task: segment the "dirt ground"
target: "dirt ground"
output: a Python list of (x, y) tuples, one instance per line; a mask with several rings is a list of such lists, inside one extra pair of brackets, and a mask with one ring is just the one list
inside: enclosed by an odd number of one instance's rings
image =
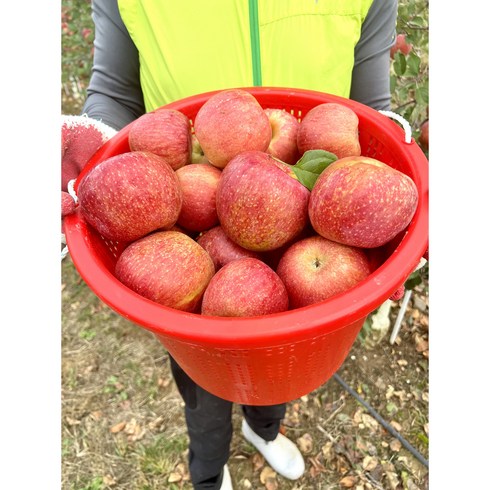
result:
[[(116, 314), (99, 300), (82, 280), (68, 255), (63, 261), (61, 283), (62, 309), (62, 489), (67, 490), (118, 489), (122, 490), (191, 489), (187, 467), (187, 438), (183, 415), (183, 404), (172, 379), (165, 350), (151, 333)], [(397, 341), (392, 346), (389, 341), (390, 330), (382, 339), (375, 339), (368, 326), (362, 330), (339, 373), (342, 380), (382, 417), (381, 422), (334, 378), (308, 395), (289, 403), (284, 425), (284, 432), (298, 444), (306, 460), (306, 473), (297, 482), (291, 482), (274, 473), (252, 447), (242, 439), (239, 429), (241, 418), (239, 407), (235, 407), (233, 418), (235, 429), (229, 464), (235, 489), (330, 490), (349, 488), (355, 489), (420, 490), (428, 488), (428, 469), (423, 461), (428, 458), (429, 427), (428, 422), (428, 284), (425, 280), (414, 289)], [(396, 436), (400, 434), (422, 457), (422, 463)], [(393, 325), (399, 306), (399, 302), (392, 307), (391, 316)], [(388, 422), (395, 433), (383, 427), (382, 420)]]

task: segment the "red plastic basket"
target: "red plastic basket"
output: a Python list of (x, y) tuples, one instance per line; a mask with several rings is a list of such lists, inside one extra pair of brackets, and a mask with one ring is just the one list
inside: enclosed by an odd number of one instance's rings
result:
[[(388, 246), (389, 254), (380, 267), (365, 280), (352, 289), (318, 304), (282, 313), (252, 318), (217, 318), (182, 312), (154, 303), (133, 292), (117, 280), (113, 274), (116, 260), (126, 245), (104, 239), (77, 213), (65, 218), (65, 233), (68, 247), (75, 266), (86, 283), (103, 301), (118, 313), (153, 333), (192, 379), (205, 389), (222, 398), (242, 404), (267, 405), (291, 401), (317, 388), (328, 380), (344, 361), (367, 316), (385, 301), (410, 275), (427, 249), (428, 241), (428, 163), (424, 154), (414, 141), (405, 143), (405, 133), (398, 124), (375, 110), (351, 100), (318, 92), (284, 88), (263, 87), (245, 89), (253, 94), (264, 108), (280, 108), (291, 112), (300, 120), (312, 107), (325, 102), (337, 102), (352, 108), (359, 117), (360, 141), (363, 155), (376, 158), (405, 173), (413, 179), (419, 191), (419, 205), (408, 229)], [(75, 183), (75, 191), (82, 177), (93, 167), (110, 156), (129, 151), (127, 136), (130, 125), (123, 129), (96, 153)], [(193, 120), (202, 105), (215, 91), (175, 101), (165, 107), (181, 111)]]

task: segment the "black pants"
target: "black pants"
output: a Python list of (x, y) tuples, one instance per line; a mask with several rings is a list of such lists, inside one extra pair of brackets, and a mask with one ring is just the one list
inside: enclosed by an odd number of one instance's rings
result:
[[(232, 435), (232, 403), (215, 396), (205, 390), (192, 381), (170, 355), (172, 373), (179, 391), (185, 403), (185, 415), (190, 442), (189, 447), (189, 468), (192, 482), (195, 490), (219, 489), (221, 485), (223, 468), (229, 457), (230, 446)], [(252, 430), (262, 438), (270, 441), (275, 439), (279, 431), (280, 423), (285, 416), (286, 404), (280, 404), (271, 406), (242, 406), (244, 416)]]

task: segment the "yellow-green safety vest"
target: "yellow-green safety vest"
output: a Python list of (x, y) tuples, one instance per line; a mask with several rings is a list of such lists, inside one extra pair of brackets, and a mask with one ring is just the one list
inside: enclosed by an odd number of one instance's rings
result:
[(373, 0), (283, 0), (279, 1), (237, 0), (178, 0), (118, 0), (121, 16), (139, 52), (141, 85), (147, 112), (184, 97), (208, 91), (237, 87), (260, 86), (274, 86), (317, 90), (345, 97), (349, 97), (354, 57), (354, 48), (360, 37), (362, 24)]

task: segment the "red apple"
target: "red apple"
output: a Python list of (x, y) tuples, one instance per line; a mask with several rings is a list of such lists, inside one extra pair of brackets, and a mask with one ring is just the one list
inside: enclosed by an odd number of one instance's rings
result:
[(224, 168), (232, 158), (243, 151), (254, 150), (264, 151), (268, 148), (272, 135), (272, 130), (267, 116), (255, 97), (247, 91), (240, 89), (228, 89), (215, 94), (208, 99), (199, 110), (194, 121), (195, 134), (205, 155), (211, 164), (219, 168)]
[(180, 310), (192, 312), (199, 307), (202, 296), (214, 273), (213, 263), (207, 252), (191, 238), (185, 234), (177, 231), (163, 231), (148, 235), (130, 244), (122, 253), (116, 262), (115, 275), (122, 283), (137, 293), (146, 298), (166, 306)]
[(116, 134), (116, 130), (101, 122), (86, 116), (68, 115), (62, 115), (61, 124), (61, 147), (62, 175), (61, 190), (66, 192), (68, 183), (71, 180), (76, 179), (91, 157), (103, 144)]
[(74, 200), (71, 195), (67, 192), (63, 191), (61, 191), (61, 216), (63, 217), (68, 215), (74, 213), (76, 208), (76, 204)]
[(420, 134), (418, 140), (420, 146), (425, 153), (429, 150), (429, 120), (425, 120), (422, 124), (420, 128)]
[(335, 154), (338, 159), (349, 156), (357, 156), (361, 154), (361, 150), (359, 141), (358, 126), (359, 121), (356, 113), (351, 109), (341, 104), (329, 102), (320, 104), (311, 109), (302, 120), (298, 129), (297, 142), (298, 148), (301, 154), (308, 150), (322, 149)]
[(212, 278), (204, 294), (202, 303), (201, 314), (208, 316), (247, 317), (266, 315), (288, 310), (288, 296), (284, 285), (278, 275), (268, 266), (260, 260), (253, 258), (242, 258), (230, 262), (222, 267)]
[(176, 110), (161, 108), (143, 115), (138, 118), (131, 126), (128, 133), (128, 140), (129, 146), (132, 151), (149, 151), (164, 158), (171, 167), (175, 170), (191, 162), (192, 146), (190, 121), (184, 114)]
[(395, 44), (391, 47), (390, 52), (390, 58), (394, 58), (395, 53), (400, 51), (402, 53), (406, 56), (410, 53), (413, 47), (413, 45), (409, 43), (406, 42), (406, 38), (405, 34), (398, 34), (396, 38)]
[(300, 240), (295, 243), (283, 254), (276, 271), (286, 287), (290, 302), (290, 308), (298, 308), (320, 302), (353, 287), (368, 276), (371, 272), (368, 258), (362, 249), (340, 244), (317, 235)]
[(378, 247), (387, 243), (408, 226), (416, 210), (418, 199), (417, 187), (410, 177), (384, 163), (372, 158), (361, 156), (344, 158), (334, 162), (320, 174), (311, 192), (309, 207), (309, 215), (311, 223), (316, 232), (326, 238), (345, 244), (363, 248), (371, 248)]
[(197, 238), (197, 242), (209, 253), (214, 263), (216, 271), (229, 262), (241, 258), (250, 257), (260, 259), (261, 255), (258, 253), (245, 249), (234, 242), (226, 235), (221, 226), (218, 225), (204, 232)]
[(177, 176), (168, 163), (162, 158), (152, 153), (134, 151), (113, 156), (92, 168), (80, 182), (77, 193), (81, 212), (86, 221), (108, 239), (125, 242), (135, 240), (159, 228), (169, 228), (176, 223), (182, 204), (182, 193)]
[(182, 191), (183, 199), (181, 211), (177, 221), (177, 224), (190, 231), (204, 231), (218, 224), (218, 218), (216, 210), (216, 191), (221, 174), (221, 170), (209, 164), (202, 163), (200, 164), (190, 164), (180, 168), (176, 172)]
[(269, 119), (272, 130), (272, 139), (266, 152), (286, 163), (291, 164), (295, 164), (299, 158), (299, 154), (297, 146), (297, 134), (300, 123), (296, 117), (282, 109), (270, 108), (266, 108), (265, 112)]
[(267, 153), (258, 151), (250, 151), (241, 153), (230, 161), (222, 172), (216, 195), (216, 203), (219, 220), (224, 231), (232, 240), (242, 247), (254, 251), (264, 251), (276, 249), (291, 240), (300, 233), (308, 222), (308, 210), (309, 190), (298, 181), (291, 167), (275, 159)]

